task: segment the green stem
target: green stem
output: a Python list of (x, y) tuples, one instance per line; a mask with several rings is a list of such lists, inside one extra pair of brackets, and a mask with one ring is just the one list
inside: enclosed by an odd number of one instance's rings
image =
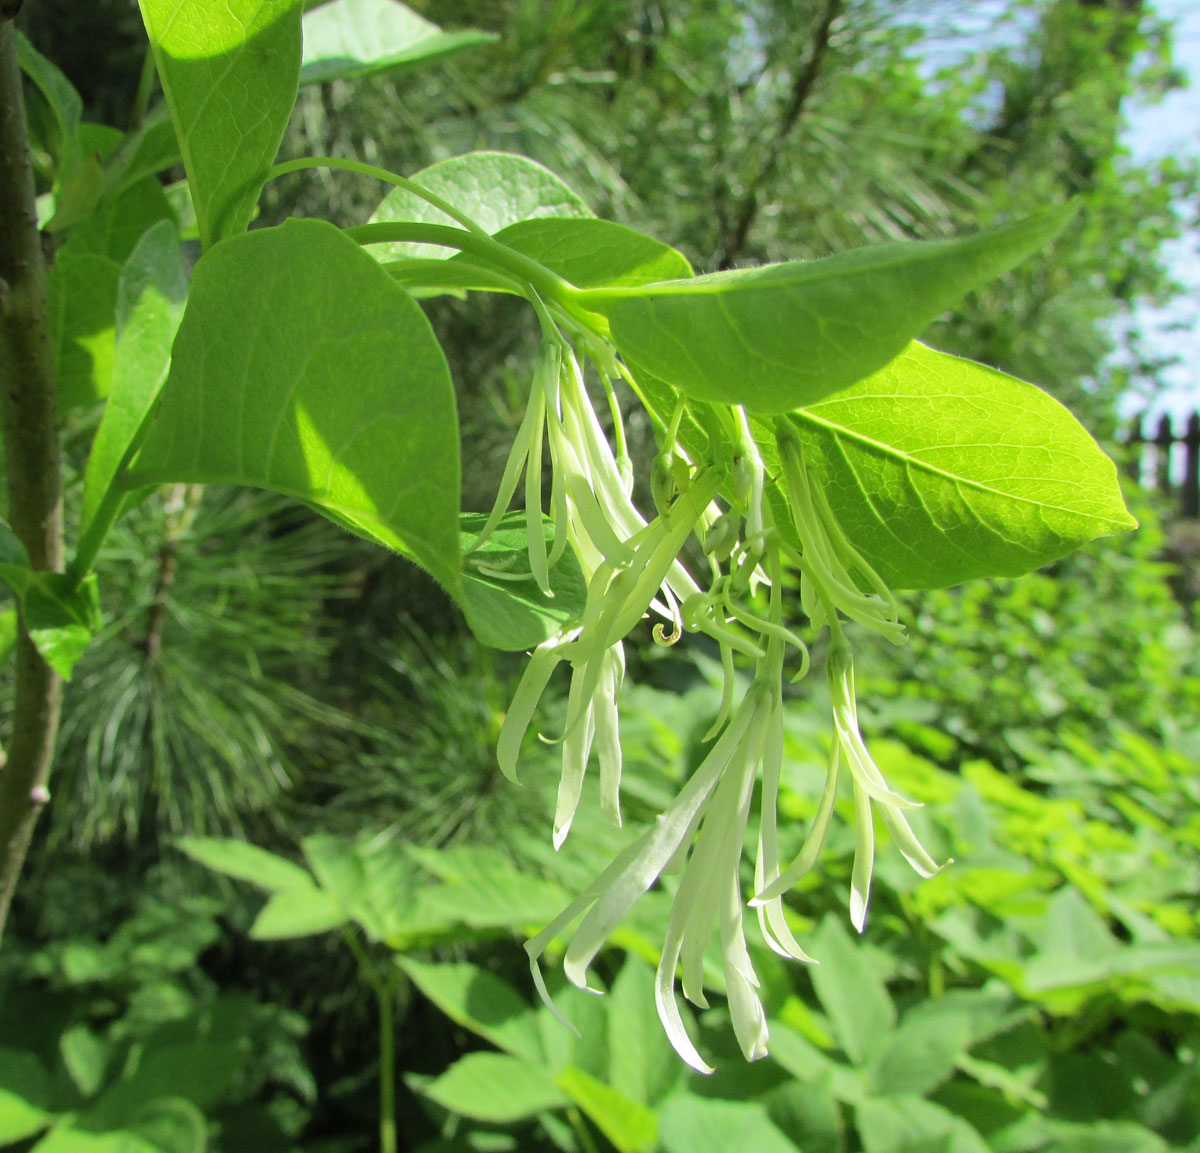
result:
[(596, 1145), (579, 1109), (572, 1106), (568, 1111), (568, 1116), (572, 1127), (579, 1141), (581, 1150), (585, 1153), (599, 1153)]
[(511, 273), (593, 330), (601, 319), (579, 306), (581, 290), (543, 265), (490, 237), (454, 227), (416, 222), (395, 221), (371, 223), (344, 229), (345, 235), (363, 245), (382, 243), (424, 243), (464, 251), (481, 258)]
[(114, 482), (106, 492), (87, 527), (67, 571), (71, 590), (78, 588), (91, 570), (101, 547), (113, 525), (120, 515), (126, 495)]
[(346, 927), (341, 934), (354, 957), (364, 980), (375, 994), (379, 1011), (380, 1153), (397, 1153), (397, 1141), (395, 1095), (395, 1001), (396, 987), (395, 980), (380, 975), (366, 950), (352, 929)]
[(157, 73), (153, 47), (147, 46), (145, 52), (131, 116), (131, 130), (135, 131), (143, 126), (154, 89)]
[(382, 168), (355, 160), (331, 157), (305, 157), (279, 164), (270, 171), (266, 179), (270, 180), (293, 172), (316, 168), (328, 168), (372, 176), (406, 191), (436, 208), (474, 234), (483, 237), (490, 236), (478, 223), (444, 199), (424, 188), (419, 184)]
[(111, 482), (90, 520), (85, 526), (74, 556), (67, 570), (71, 589), (77, 588), (91, 571), (99, 551), (110, 530), (123, 511), (130, 491), (121, 484), (148, 431), (154, 416), (153, 409), (144, 416), (141, 424), (131, 439)]
[(380, 1153), (397, 1153), (397, 1141), (395, 1097), (395, 989), (393, 983), (387, 982), (382, 985), (378, 994), (379, 1008), (380, 1084)]

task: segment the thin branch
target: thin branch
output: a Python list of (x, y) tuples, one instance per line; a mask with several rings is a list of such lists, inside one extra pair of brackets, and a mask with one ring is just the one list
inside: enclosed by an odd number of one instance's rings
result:
[[(47, 273), (37, 216), (14, 27), (4, 18), (0, 22), (0, 218), (0, 414), (6, 458), (11, 528), (26, 547), (34, 570), (63, 570), (61, 470), (54, 383), (54, 362), (47, 295)], [(17, 643), (15, 713), (6, 765), (0, 771), (0, 933), (3, 927), (37, 817), (48, 799), (47, 785), (57, 731), (62, 683), (41, 658), (23, 627)]]
[(737, 262), (749, 232), (758, 215), (760, 191), (771, 181), (777, 171), (787, 139), (796, 127), (815, 88), (827, 54), (833, 24), (843, 10), (845, 0), (827, 0), (806, 61), (795, 77), (790, 98), (777, 126), (757, 175), (750, 183), (725, 239), (717, 267), (721, 270), (730, 269)]

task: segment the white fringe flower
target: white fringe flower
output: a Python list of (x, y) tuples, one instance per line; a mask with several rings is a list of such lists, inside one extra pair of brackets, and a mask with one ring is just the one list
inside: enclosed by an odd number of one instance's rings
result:
[[(748, 1061), (766, 1055), (769, 1032), (744, 934), (744, 908), (754, 907), (765, 942), (784, 957), (811, 963), (788, 927), (782, 896), (815, 864), (831, 823), (842, 764), (848, 767), (855, 804), (856, 846), (850, 897), (851, 921), (863, 930), (874, 860), (874, 804), (903, 855), (923, 877), (939, 870), (903, 816), (915, 803), (890, 790), (863, 741), (856, 712), (852, 654), (841, 623), (848, 620), (899, 643), (905, 639), (894, 596), (841, 530), (823, 493), (805, 469), (800, 439), (786, 418), (775, 423), (782, 473), (777, 482), (791, 522), (786, 538), (775, 526), (763, 465), (746, 414), (738, 408), (712, 407), (730, 457), (723, 463), (697, 469), (675, 442), (682, 404), (667, 434), (651, 483), (658, 515), (647, 521), (635, 506), (619, 420), (615, 455), (589, 399), (577, 357), (560, 337), (544, 344), (528, 406), (479, 546), (500, 521), (524, 472), (531, 572), (549, 594), (549, 570), (571, 546), (588, 583), (581, 620), (534, 650), (500, 731), (496, 757), (503, 772), (513, 780), (525, 735), (550, 677), (561, 662), (572, 667), (552, 842), (558, 850), (569, 834), (592, 753), (598, 758), (602, 810), (619, 825), (621, 760), (617, 704), (625, 669), (623, 639), (652, 611), (671, 624), (655, 626), (655, 640), (673, 644), (685, 631), (704, 632), (719, 645), (725, 680), (710, 750), (669, 807), (527, 946), (535, 985), (556, 1016), (538, 964), (545, 949), (578, 920), (565, 948), (564, 973), (575, 986), (588, 989), (588, 969), (621, 920), (665, 872), (680, 872), (657, 971), (655, 1004), (677, 1053), (696, 1070), (711, 1072), (685, 1028), (674, 988), (697, 1006), (705, 1007), (703, 959), (714, 927), (719, 934), (727, 1000), (735, 1035)], [(815, 630), (831, 634), (827, 666), (835, 730), (822, 797), (802, 849), (785, 869), (778, 856), (777, 810), (784, 755), (783, 683), (787, 653), (799, 654), (798, 680), (809, 670), (808, 649), (786, 622), (782, 594), (785, 559), (801, 573), (801, 605)], [(743, 899), (740, 869), (753, 795), (761, 771), (761, 818), (751, 899)], [(541, 472), (544, 447), (548, 447), (553, 474), (550, 507), (555, 539), (547, 552), (542, 531)], [(679, 557), (693, 535), (705, 550), (712, 576), (705, 590), (685, 569)], [(753, 661), (754, 679), (736, 703), (736, 657)], [(729, 486), (727, 508), (717, 501), (723, 482)], [(766, 615), (754, 607), (766, 589)]]

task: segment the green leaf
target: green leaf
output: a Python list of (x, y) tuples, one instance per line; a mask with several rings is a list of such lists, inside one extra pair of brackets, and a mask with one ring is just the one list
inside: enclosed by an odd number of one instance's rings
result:
[(196, 266), (190, 297), (174, 346), (172, 365), (155, 421), (125, 487), (167, 482), (234, 483), (271, 489), (309, 503), (338, 522), (419, 562), (454, 593), (459, 593), (458, 486), (458, 433), (453, 389), (442, 349), (420, 309), (363, 250), (330, 225), (316, 220), (290, 220), (279, 228), (263, 229), (230, 240), (205, 255)]
[[(462, 575), (462, 607), (468, 623), (479, 640), (494, 648), (511, 651), (529, 650), (574, 623), (582, 614), (586, 598), (586, 583), (573, 550), (567, 549), (549, 574), (552, 597), (547, 597), (538, 586), (529, 567), (525, 512), (507, 513), (485, 544), (465, 557)], [(461, 542), (464, 549), (475, 539), (488, 518), (480, 513), (460, 515)], [(543, 525), (548, 548), (553, 539), (553, 526), (547, 518)]]
[(49, 275), (48, 290), (55, 357), (57, 397), (61, 411), (94, 404), (108, 394), (112, 384), (115, 349), (115, 310), (121, 269), (119, 263), (107, 256), (88, 251), (73, 238), (58, 254)]
[(6, 661), (15, 647), (17, 641), (19, 624), (17, 611), (13, 608), (0, 610), (0, 664)]
[[(586, 217), (524, 220), (498, 231), (495, 238), (515, 250), (537, 261), (580, 288), (599, 286), (639, 286), (663, 280), (693, 277), (691, 266), (682, 253), (662, 242), (626, 227), (609, 221)], [(452, 258), (452, 264), (464, 258), (461, 254)]]
[(312, 878), (307, 871), (297, 864), (243, 841), (223, 838), (186, 838), (174, 842), (177, 848), (199, 864), (227, 876), (248, 882), (273, 892), (295, 889), (307, 892), (314, 887)]
[(20, 1050), (3, 1048), (0, 1052), (0, 1143), (7, 1144), (35, 1134), (45, 1128), (52, 1120), (52, 1114), (48, 1110), (50, 1091), (50, 1077), (34, 1054)]
[(423, 918), (449, 924), (459, 924), (478, 930), (511, 929), (521, 930), (550, 921), (571, 896), (552, 882), (511, 873), (463, 883), (451, 883), (432, 887), (420, 893), (417, 905)]
[(171, 221), (161, 221), (146, 232), (122, 269), (116, 306), (118, 330), (114, 371), (114, 385), (94, 440), (86, 467), (81, 518), (81, 536), (86, 530), (149, 415), (167, 377), (172, 344), (185, 308), (187, 281), (175, 228)]
[(38, 52), (24, 35), (18, 31), (16, 40), (18, 60), (21, 69), (32, 81), (46, 101), (52, 116), (57, 137), (55, 144), (56, 158), (60, 167), (78, 150), (78, 139), (83, 109), (82, 98), (70, 81), (56, 66)]
[(129, 1123), (128, 1129), (163, 1153), (204, 1153), (208, 1148), (209, 1127), (204, 1115), (195, 1103), (184, 1098), (157, 1098), (146, 1103)]
[(91, 215), (72, 230), (67, 249), (87, 250), (116, 262), (119, 267), (125, 263), (148, 228), (160, 221), (175, 219), (163, 188), (155, 177), (149, 175), (116, 193), (104, 196)]
[(274, 892), (257, 916), (249, 932), (250, 937), (261, 940), (293, 938), (320, 934), (341, 927), (349, 922), (350, 918), (334, 898), (327, 892), (312, 884), (306, 888), (296, 887)]
[(54, 231), (62, 230), (85, 218), (95, 204), (101, 190), (102, 170), (96, 156), (82, 147), (80, 142), (82, 103), (80, 95), (62, 72), (36, 50), (24, 36), (17, 33), (17, 52), (20, 66), (37, 87), (49, 106), (54, 123), (56, 139), (53, 144), (55, 163), (54, 186), (49, 198), (50, 210), (47, 217), (39, 220), (39, 226)]
[[(473, 152), (434, 164), (410, 177), (414, 182), (466, 214), (490, 234), (521, 221), (547, 217), (588, 217), (592, 215), (579, 196), (547, 168), (525, 157), (496, 152)], [(386, 196), (370, 218), (372, 222), (406, 221), (459, 226), (455, 220), (414, 194), (398, 187)], [(371, 245), (371, 256), (380, 261), (413, 258), (447, 258), (454, 251), (437, 245), (396, 243)]]
[(904, 1017), (899, 1027), (888, 1033), (867, 1069), (870, 1091), (878, 1095), (903, 1094), (926, 1095), (950, 1077), (959, 1058), (965, 1054), (970, 1040), (970, 1019), (965, 1009), (955, 1008), (941, 1012), (937, 1000), (921, 1003)]
[(771, 1121), (763, 1105), (756, 1103), (704, 1098), (693, 1094), (681, 1094), (668, 1099), (659, 1112), (660, 1139), (665, 1153), (728, 1153), (732, 1150), (752, 1150), (756, 1153), (797, 1153), (797, 1148)]
[(473, 30), (446, 32), (395, 0), (333, 0), (305, 14), (303, 22), (303, 64), (300, 75), (301, 85), (337, 79), (347, 79), (429, 63), (464, 49), (494, 42), (496, 35)]
[[(369, 844), (361, 846), (346, 838), (332, 835), (316, 835), (304, 838), (302, 845), (305, 859), (315, 875), (322, 890), (349, 919), (357, 920), (374, 939), (383, 936), (383, 928), (368, 901), (368, 880), (367, 861), (371, 855)], [(404, 860), (402, 852), (388, 845), (388, 849), (400, 860)], [(398, 903), (405, 894), (393, 893), (394, 903)]]
[(120, 192), (136, 184), (143, 184), (145, 177), (156, 175), (182, 161), (178, 140), (167, 104), (161, 101), (146, 116), (138, 128), (123, 138), (121, 143), (105, 161), (105, 190), (107, 195)]
[(981, 365), (913, 344), (898, 358), (866, 381), (792, 415), (807, 463), (849, 539), (892, 589), (941, 587), (984, 576), (1016, 577), (1062, 556), (1095, 537), (1136, 527), (1124, 507), (1114, 466), (1072, 414), (1042, 390)]
[(464, 1056), (439, 1077), (419, 1087), (422, 1094), (454, 1113), (484, 1122), (507, 1123), (522, 1120), (543, 1111), (562, 1108), (570, 1104), (570, 1099), (556, 1083), (553, 1074), (543, 1066), (504, 1054), (475, 1053)]
[(84, 1024), (78, 1024), (65, 1031), (59, 1039), (59, 1048), (64, 1065), (80, 1094), (85, 1098), (90, 1098), (98, 1092), (105, 1078), (113, 1047), (107, 1039)]
[(144, 1116), (149, 1103), (183, 1098), (201, 1108), (210, 1108), (228, 1099), (243, 1073), (251, 1048), (244, 1039), (215, 1041), (193, 1037), (177, 1041), (162, 1041), (172, 1033), (168, 1024), (150, 1043), (137, 1048), (120, 1077), (86, 1113), (76, 1118), (81, 1127), (96, 1129), (120, 1127), (134, 1129)]
[(657, 1146), (657, 1120), (652, 1110), (578, 1068), (569, 1067), (560, 1071), (556, 1078), (559, 1085), (594, 1123), (619, 1153), (653, 1153)]
[(808, 970), (816, 994), (829, 1018), (838, 1042), (849, 1058), (857, 1065), (862, 1065), (882, 1047), (895, 1023), (895, 1009), (884, 984), (870, 968), (861, 950), (851, 939), (837, 916), (830, 912), (825, 917), (813, 942), (813, 953), (819, 963)]
[(612, 1087), (633, 1100), (647, 1104), (656, 1104), (678, 1080), (681, 1064), (657, 1018), (645, 1010), (654, 1000), (654, 970), (633, 953), (628, 953), (608, 995), (608, 1080)]
[(980, 1134), (966, 1121), (938, 1105), (917, 1097), (870, 1098), (858, 1107), (856, 1117), (864, 1153), (988, 1153), (988, 1147)]
[(102, 624), (96, 578), (92, 573), (77, 587), (64, 574), (45, 572), (29, 573), (28, 582), (21, 597), (25, 623), (32, 641), (43, 659), (64, 679), (69, 680), (74, 666), (81, 657)]
[(139, 0), (196, 206), (202, 242), (207, 249), (224, 237), (236, 235), (245, 230), (295, 104), (300, 66), (302, 4), (297, 0), (225, 0), (217, 5), (205, 0)]
[(67, 1125), (55, 1128), (35, 1146), (31, 1153), (165, 1153), (160, 1147), (137, 1134), (123, 1129), (107, 1132), (95, 1132)]
[(674, 385), (692, 399), (743, 405), (756, 412), (777, 413), (807, 405), (865, 378), (899, 354), (927, 325), (976, 286), (999, 275), (1050, 241), (1065, 225), (1073, 210), (1069, 207), (963, 240), (894, 243), (863, 248), (820, 260), (777, 264), (628, 289), (595, 288), (582, 293), (578, 303), (607, 317), (618, 349), (658, 378)]
[(538, 1064), (546, 1062), (538, 1030), (535, 1010), (506, 982), (486, 971), (466, 962), (431, 964), (397, 956), (396, 963), (424, 995), (455, 1023), (469, 1029), (510, 1055)]
[(781, 1022), (772, 1020), (770, 1028), (769, 1052), (771, 1059), (795, 1078), (804, 1083), (822, 1083), (837, 1101), (854, 1105), (860, 1103), (866, 1095), (865, 1077), (861, 1071), (835, 1059), (807, 1038)]
[(1170, 1146), (1156, 1133), (1140, 1124), (1127, 1121), (1102, 1121), (1089, 1124), (1070, 1125), (1052, 1122), (1053, 1142), (1048, 1148), (1048, 1153), (1168, 1153), (1179, 1146)]

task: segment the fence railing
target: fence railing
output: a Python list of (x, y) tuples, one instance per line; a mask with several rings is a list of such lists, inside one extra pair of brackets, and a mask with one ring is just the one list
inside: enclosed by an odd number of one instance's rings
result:
[[(1193, 411), (1187, 418), (1174, 421), (1170, 415), (1164, 414), (1157, 421), (1147, 420), (1144, 414), (1133, 420), (1126, 442), (1130, 447), (1129, 468), (1131, 475), (1143, 485), (1156, 487), (1165, 494), (1177, 496), (1181, 516), (1200, 520), (1200, 411)], [(1182, 434), (1176, 435), (1176, 425), (1183, 425)], [(1175, 463), (1182, 453), (1182, 467)]]

